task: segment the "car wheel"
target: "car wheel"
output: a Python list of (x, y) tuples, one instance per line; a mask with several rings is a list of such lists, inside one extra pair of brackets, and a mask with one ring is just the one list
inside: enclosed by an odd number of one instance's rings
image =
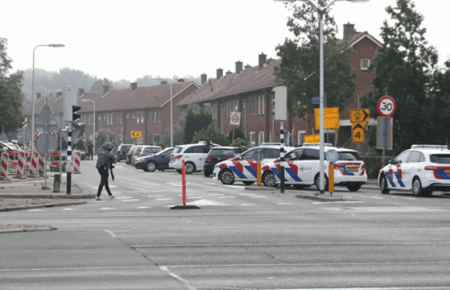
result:
[(145, 171), (154, 172), (157, 168), (157, 167), (156, 163), (152, 162), (148, 162), (146, 165), (146, 169), (148, 169)]
[(176, 171), (180, 174), (182, 174), (182, 170), (178, 169)]
[(204, 176), (206, 177), (210, 177), (211, 173), (210, 171), (204, 171)]
[(416, 196), (423, 196), (424, 194), (424, 190), (421, 183), (420, 179), (417, 177), (416, 176), (413, 180), (412, 187), (412, 193)]
[(219, 181), (220, 179), (222, 183), (226, 185), (232, 185), (235, 181), (234, 174), (228, 169), (223, 169), (219, 175)]
[(349, 191), (355, 192), (359, 190), (361, 188), (361, 184), (347, 184), (346, 187), (347, 187)]
[(275, 175), (270, 171), (268, 171), (264, 173), (262, 179), (264, 185), (270, 187), (275, 187), (277, 184)]
[[(314, 181), (314, 183), (317, 189), (320, 190), (320, 173), (319, 173), (315, 176)], [(324, 190), (327, 191), (328, 191), (328, 179), (326, 175), (325, 174), (325, 179)]]
[(387, 183), (387, 179), (385, 175), (382, 175), (380, 179), (380, 189), (382, 194), (389, 194), (388, 184)]
[(192, 174), (195, 170), (196, 169), (194, 164), (190, 162), (189, 162), (185, 164), (185, 173), (188, 174)]
[(243, 181), (244, 185), (249, 186), (255, 183), (255, 181)]

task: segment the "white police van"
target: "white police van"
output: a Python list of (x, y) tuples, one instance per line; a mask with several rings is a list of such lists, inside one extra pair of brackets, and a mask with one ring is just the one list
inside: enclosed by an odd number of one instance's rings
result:
[(378, 182), (380, 189), (383, 194), (388, 194), (390, 190), (397, 190), (410, 191), (417, 196), (430, 196), (435, 191), (450, 191), (450, 151), (447, 145), (412, 145), (410, 149), (404, 151), (395, 158), (379, 171)]
[[(257, 181), (257, 162), (261, 162), (261, 168), (265, 163), (280, 157), (280, 150), (281, 144), (271, 143), (264, 143), (260, 146), (251, 148), (236, 157), (221, 162), (215, 165), (213, 172), (213, 179), (219, 179), (223, 184), (230, 185), (237, 181), (241, 181), (246, 185), (250, 185)], [(285, 151), (293, 149), (295, 147), (284, 146)]]
[[(293, 185), (297, 188), (302, 188), (314, 185), (319, 189), (320, 185), (319, 173), (320, 173), (320, 144), (305, 143), (303, 146), (286, 153), (284, 171), (285, 184)], [(361, 185), (367, 182), (366, 166), (356, 150), (334, 147), (327, 143), (324, 146), (324, 153), (332, 149), (338, 153), (337, 161), (334, 164), (334, 185), (345, 185), (351, 191), (358, 191), (361, 187)], [(281, 182), (281, 165), (278, 159), (263, 165), (263, 183), (267, 186), (275, 186)], [(324, 155), (325, 190), (329, 189), (328, 188), (329, 164)]]

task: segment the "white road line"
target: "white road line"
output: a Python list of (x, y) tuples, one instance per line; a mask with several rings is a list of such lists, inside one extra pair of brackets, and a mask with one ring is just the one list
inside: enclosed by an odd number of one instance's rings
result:
[(40, 211), (44, 211), (41, 209), (31, 209), (27, 211), (37, 211), (35, 212)]
[(226, 194), (208, 194), (208, 196), (223, 196)]
[(155, 198), (164, 197), (163, 195), (148, 195), (147, 197), (151, 198)]
[[(355, 204), (366, 203), (363, 201), (337, 201), (335, 202), (326, 202), (326, 204), (337, 204), (335, 203), (344, 204)], [(324, 202), (314, 202), (311, 204), (318, 205), (324, 205)]]
[(218, 198), (227, 199), (236, 198), (236, 196), (221, 196)]
[(102, 207), (104, 208), (100, 208), (100, 210), (112, 210), (115, 208), (107, 207)]
[(371, 198), (378, 199), (385, 199), (383, 197), (375, 196), (371, 196)]
[(151, 207), (143, 206), (139, 206), (141, 207), (137, 207), (137, 209), (148, 209)]
[(75, 208), (63, 208), (62, 211), (68, 211), (77, 210)]
[(120, 197), (116, 197), (116, 199), (130, 199), (133, 197), (129, 196), (118, 196)]
[(245, 196), (253, 196), (256, 194), (250, 193), (242, 193), (238, 195)]
[(267, 196), (264, 196), (257, 195), (253, 196), (249, 196), (252, 198), (267, 198)]
[(277, 205), (292, 205), (292, 203), (277, 203)]
[(125, 202), (132, 202), (139, 201), (139, 199), (125, 199), (121, 201)]
[(203, 182), (203, 184), (217, 186), (218, 184), (219, 183), (215, 183)]
[(169, 200), (173, 200), (173, 198), (157, 198), (154, 200), (160, 201)]
[(257, 204), (253, 204), (243, 203), (245, 204), (241, 204), (241, 206), (254, 206)]
[(161, 266), (160, 269), (165, 272), (167, 273), (174, 278), (180, 282), (183, 286), (189, 290), (196, 290), (196, 288), (188, 284), (186, 280), (183, 279), (183, 278), (176, 274), (170, 271), (167, 267), (163, 266)]

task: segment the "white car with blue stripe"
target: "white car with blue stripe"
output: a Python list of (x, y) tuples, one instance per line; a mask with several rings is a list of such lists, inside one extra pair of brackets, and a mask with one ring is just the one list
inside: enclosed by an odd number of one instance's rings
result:
[(450, 151), (446, 145), (412, 145), (410, 149), (404, 151), (395, 158), (379, 171), (378, 182), (380, 189), (383, 194), (387, 194), (392, 190), (410, 191), (417, 196), (430, 196), (435, 191), (450, 191)]

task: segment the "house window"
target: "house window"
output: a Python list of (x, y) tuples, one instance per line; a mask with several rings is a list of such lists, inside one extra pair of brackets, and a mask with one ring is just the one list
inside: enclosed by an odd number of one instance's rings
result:
[(144, 119), (145, 113), (143, 110), (141, 113), (141, 123), (143, 124), (144, 123)]
[(136, 113), (134, 111), (132, 114), (132, 118), (135, 119), (136, 117)]
[(126, 118), (127, 119), (129, 119), (130, 115), (131, 114), (127, 113)]
[(261, 114), (264, 115), (265, 115), (265, 96), (263, 96), (265, 95), (261, 96)]
[(151, 121), (152, 118), (152, 113), (150, 110), (148, 117)]
[(155, 145), (159, 145), (160, 143), (160, 134), (154, 134), (153, 137), (153, 144)]
[(156, 124), (157, 122), (157, 112), (154, 112), (153, 115), (153, 123)]
[(158, 111), (158, 124), (162, 123), (161, 122), (161, 113), (162, 112)]
[(297, 140), (297, 145), (303, 145), (304, 141), (304, 137), (306, 133), (304, 130), (300, 130), (298, 131)]
[(370, 59), (361, 59), (361, 70), (365, 70), (364, 71), (369, 69), (370, 63)]
[(259, 131), (259, 138), (258, 142), (259, 140), (259, 144), (260, 146), (263, 141), (264, 143), (264, 131)]
[(91, 115), (88, 115), (88, 125), (91, 125)]
[(252, 147), (256, 146), (256, 139), (255, 141), (256, 136), (255, 132), (250, 132), (249, 138), (250, 140), (250, 146)]

